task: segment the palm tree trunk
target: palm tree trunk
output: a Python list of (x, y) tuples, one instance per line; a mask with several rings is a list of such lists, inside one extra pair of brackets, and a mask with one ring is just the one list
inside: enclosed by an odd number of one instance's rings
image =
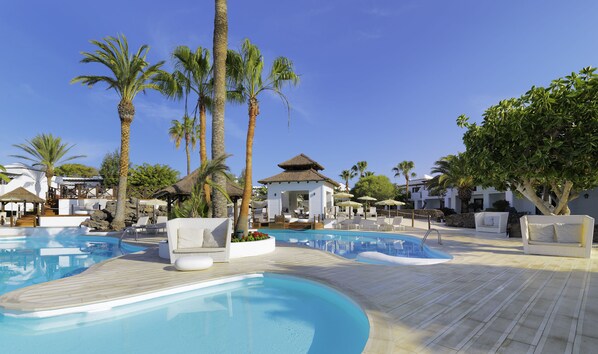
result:
[(243, 231), (243, 235), (248, 235), (248, 227), (249, 205), (252, 195), (252, 149), (257, 115), (259, 114), (259, 107), (256, 98), (251, 98), (249, 104), (249, 120), (246, 144), (246, 156), (245, 177), (242, 200), (239, 217), (235, 228), (236, 232)]
[(187, 169), (187, 174), (188, 176), (191, 172), (191, 170), (190, 163), (191, 165), (190, 158), (190, 152), (189, 147), (190, 141), (190, 137), (188, 133), (186, 133), (185, 136), (185, 149), (186, 153)]
[(131, 102), (121, 101), (118, 106), (118, 110), (121, 123), (121, 142), (119, 168), (119, 181), (117, 195), (116, 214), (111, 226), (115, 230), (122, 230), (125, 226), (125, 212), (127, 196), (127, 184), (129, 164), (129, 157), (130, 127), (133, 120), (135, 109)]
[[(226, 0), (215, 0), (215, 19), (214, 24), (213, 47), (214, 62), (213, 66), (214, 74), (214, 103), (212, 119), (212, 159), (225, 155), (224, 128), (224, 119), (226, 96), (226, 65), (228, 28), (227, 9), (227, 4)], [(214, 217), (227, 217), (226, 202), (226, 197), (219, 193), (215, 193), (213, 199), (213, 204), (212, 213)], [(226, 177), (222, 174), (217, 174), (212, 177), (214, 182), (224, 188), (226, 188)]]
[(409, 201), (410, 192), (409, 189), (409, 179), (406, 175), (405, 179), (406, 177), (406, 191), (407, 201)]
[[(206, 133), (207, 128), (206, 119), (206, 106), (203, 98), (200, 96), (199, 103), (199, 117), (200, 119), (199, 123), (200, 135), (200, 164), (204, 164), (207, 162)], [(211, 207), (211, 190), (210, 186), (206, 183), (203, 188), (204, 188), (204, 194), (205, 200), (207, 205)]]

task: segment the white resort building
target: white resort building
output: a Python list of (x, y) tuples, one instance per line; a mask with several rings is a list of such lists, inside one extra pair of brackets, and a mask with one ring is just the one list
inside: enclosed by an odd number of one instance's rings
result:
[(267, 205), (269, 218), (273, 219), (275, 215), (289, 214), (295, 217), (308, 219), (312, 220), (332, 210), (334, 188), (338, 186), (338, 183), (320, 173), (324, 167), (304, 154), (300, 154), (288, 160), (277, 165), (285, 170), (277, 175), (263, 179), (258, 182), (267, 186), (268, 190)]

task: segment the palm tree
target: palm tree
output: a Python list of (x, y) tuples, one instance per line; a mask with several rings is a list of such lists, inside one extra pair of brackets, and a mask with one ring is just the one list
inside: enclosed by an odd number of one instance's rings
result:
[[(215, 13), (213, 43), (213, 53), (214, 57), (213, 74), (214, 86), (212, 120), (212, 160), (226, 155), (225, 149), (224, 132), (226, 92), (226, 65), (228, 42), (228, 28), (227, 5), (226, 0), (215, 0)], [(215, 217), (226, 217), (227, 213), (227, 201), (222, 194), (216, 193), (213, 199), (213, 205), (212, 212)], [(225, 177), (220, 174), (212, 176), (216, 186), (217, 185), (225, 189), (226, 181)]]
[(126, 193), (129, 164), (129, 151), (130, 129), (135, 113), (133, 101), (137, 94), (148, 89), (159, 89), (158, 85), (152, 81), (153, 77), (163, 71), (159, 70), (165, 62), (161, 61), (154, 65), (150, 65), (145, 59), (150, 46), (142, 45), (135, 54), (130, 54), (127, 39), (123, 34), (117, 37), (107, 36), (103, 41), (91, 40), (90, 43), (98, 47), (94, 53), (82, 52), (83, 58), (81, 63), (98, 63), (104, 65), (112, 72), (113, 76), (104, 76), (88, 75), (78, 76), (71, 80), (71, 84), (78, 82), (91, 87), (100, 82), (107, 84), (109, 89), (114, 89), (120, 97), (118, 112), (121, 124), (121, 138), (119, 176), (116, 213), (112, 225), (113, 229), (122, 229), (124, 226)]
[(462, 153), (455, 155), (448, 155), (435, 162), (435, 166), (431, 172), (436, 173), (440, 174), (434, 177), (437, 181), (432, 182), (432, 188), (436, 188), (444, 190), (451, 188), (456, 188), (458, 197), (468, 205), (472, 195), (473, 190), (476, 185), (476, 181), (472, 174), (468, 163)]
[(406, 185), (406, 191), (407, 199), (409, 199), (410, 194), (409, 187), (409, 183), (410, 177), (416, 177), (415, 173), (411, 172), (414, 168), (414, 162), (412, 161), (402, 161), (393, 168), (392, 171), (395, 172), (394, 176), (396, 177), (400, 176), (404, 176), (406, 182), (405, 187)]
[(200, 162), (204, 164), (207, 160), (206, 133), (207, 128), (206, 121), (206, 111), (210, 109), (212, 104), (213, 87), (212, 76), (212, 68), (210, 62), (210, 54), (208, 49), (199, 47), (193, 52), (188, 46), (179, 46), (173, 51), (172, 56), (174, 60), (175, 70), (172, 74), (164, 73), (156, 76), (154, 80), (160, 87), (160, 91), (169, 98), (179, 99), (185, 96), (185, 110), (187, 110), (187, 103), (188, 95), (192, 92), (198, 97), (193, 109), (195, 113), (199, 112), (199, 126), (197, 139), (199, 140), (200, 150)]
[[(2, 180), (6, 182), (9, 182), (10, 180), (6, 174), (0, 172), (0, 180)], [(6, 168), (2, 165), (0, 165), (0, 171), (5, 172), (6, 172)]]
[(185, 149), (187, 161), (187, 175), (191, 174), (190, 157), (190, 147), (195, 148), (196, 144), (195, 123), (195, 119), (190, 118), (189, 116), (185, 115), (182, 120), (182, 122), (178, 120), (171, 120), (171, 126), (169, 129), (169, 135), (171, 140), (175, 142), (175, 147), (178, 149), (182, 140), (185, 139)]
[(235, 87), (235, 92), (248, 104), (249, 112), (249, 120), (246, 144), (246, 160), (244, 189), (239, 218), (235, 229), (247, 235), (249, 207), (252, 191), (252, 150), (256, 119), (260, 112), (258, 97), (261, 93), (269, 91), (280, 97), (290, 114), (290, 107), (286, 96), (282, 93), (282, 89), (285, 84), (297, 85), (299, 79), (298, 75), (294, 72), (293, 63), (285, 57), (279, 57), (274, 60), (270, 71), (265, 80), (261, 77), (264, 64), (264, 60), (258, 48), (247, 39), (242, 43), (241, 53), (229, 52), (227, 62), (230, 67), (231, 80)]
[(345, 181), (346, 191), (349, 192), (349, 180), (355, 177), (356, 175), (355, 170), (354, 172), (351, 168), (350, 170), (343, 170), (339, 176), (341, 178)]
[(227, 174), (228, 168), (224, 162), (228, 155), (224, 155), (213, 160), (209, 160), (201, 164), (199, 170), (190, 198), (179, 206), (174, 208), (173, 213), (175, 217), (191, 217), (195, 218), (200, 217), (208, 217), (209, 205), (203, 186), (208, 185), (220, 192), (229, 202), (230, 200), (225, 189), (214, 183), (210, 177), (215, 175), (222, 174), (227, 178)]
[(66, 157), (67, 153), (75, 146), (62, 143), (61, 137), (55, 137), (51, 134), (41, 134), (36, 136), (25, 144), (14, 144), (13, 146), (21, 150), (27, 154), (23, 155), (10, 155), (10, 156), (33, 162), (33, 165), (39, 165), (44, 167), (47, 180), (48, 192), (51, 186), (51, 181), (54, 175), (55, 166), (78, 158), (85, 157), (85, 155), (78, 155)]
[(365, 177), (364, 176), (365, 172), (367, 168), (367, 161), (358, 161), (351, 169), (353, 172), (358, 173), (359, 173), (359, 178)]

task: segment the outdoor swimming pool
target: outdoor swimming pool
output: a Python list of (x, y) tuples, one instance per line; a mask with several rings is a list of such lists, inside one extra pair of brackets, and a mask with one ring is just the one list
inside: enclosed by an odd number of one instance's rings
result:
[(294, 244), (298, 244), (326, 251), (350, 259), (355, 259), (362, 262), (377, 264), (431, 264), (443, 262), (450, 260), (451, 256), (445, 253), (433, 250), (426, 246), (421, 250), (420, 245), (421, 240), (412, 236), (374, 232), (331, 230), (304, 230), (306, 231), (264, 229), (260, 230), (276, 238), (277, 241)]
[(118, 239), (111, 237), (89, 236), (81, 236), (66, 232), (53, 235), (40, 235), (5, 237), (0, 237), (0, 295), (27, 286), (67, 277), (80, 273), (92, 265), (123, 254), (140, 251), (145, 248), (129, 245), (123, 243), (120, 249), (118, 245)]
[(366, 315), (352, 300), (332, 289), (318, 283), (294, 277), (271, 274), (253, 274), (233, 279), (229, 279), (220, 284), (112, 309), (107, 311), (91, 312), (40, 319), (0, 317), (0, 340), (3, 352), (42, 353), (106, 353), (108, 349), (110, 353), (333, 353), (361, 353), (368, 339), (370, 327)]

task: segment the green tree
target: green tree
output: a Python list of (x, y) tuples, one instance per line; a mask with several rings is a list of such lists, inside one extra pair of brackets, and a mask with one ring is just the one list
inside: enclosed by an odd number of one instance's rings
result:
[(179, 206), (175, 206), (173, 213), (175, 217), (209, 217), (209, 205), (206, 199), (205, 190), (203, 186), (207, 184), (223, 195), (226, 200), (230, 201), (225, 189), (216, 184), (211, 177), (215, 175), (222, 174), (226, 179), (228, 168), (223, 161), (229, 156), (225, 155), (214, 160), (208, 160), (200, 166), (198, 175), (190, 197)]
[[(483, 185), (503, 190), (507, 188), (518, 191), (528, 199), (544, 214), (570, 214), (568, 203), (579, 195), (580, 191), (598, 187), (598, 101), (598, 76), (593, 68), (584, 68), (580, 72), (555, 80), (547, 87), (533, 87), (521, 97), (504, 100), (486, 110), (482, 124), (470, 124), (462, 114), (457, 120), (458, 125), (467, 128), (463, 138), (466, 148), (466, 153)], [(540, 196), (537, 191), (545, 191)]]
[(367, 167), (367, 161), (360, 161), (355, 164), (357, 165), (352, 166), (351, 170), (354, 172), (359, 174), (359, 178), (360, 178), (364, 177)]
[[(212, 119), (212, 159), (217, 159), (226, 156), (224, 128), (225, 120), (225, 104), (227, 95), (226, 82), (228, 38), (228, 28), (227, 5), (226, 0), (215, 0), (215, 14), (213, 40), (213, 51), (214, 59), (213, 70), (214, 88)], [(227, 201), (223, 194), (215, 192), (213, 200), (213, 215), (216, 217), (227, 217)], [(217, 186), (222, 189), (226, 189), (226, 179), (221, 173), (216, 173), (212, 178)]]
[(235, 88), (235, 92), (241, 97), (243, 101), (248, 103), (249, 113), (249, 120), (246, 143), (245, 170), (245, 182), (239, 218), (235, 230), (241, 230), (247, 235), (249, 208), (252, 192), (252, 154), (254, 134), (257, 116), (260, 114), (258, 97), (265, 92), (271, 92), (280, 97), (290, 114), (290, 108), (288, 100), (282, 91), (285, 84), (296, 85), (299, 81), (298, 75), (294, 72), (293, 63), (285, 57), (278, 57), (273, 61), (270, 71), (264, 80), (263, 76), (264, 61), (259, 49), (247, 39), (243, 43), (240, 53), (229, 52), (227, 62), (230, 67), (230, 76)]
[(68, 153), (74, 146), (62, 142), (61, 138), (55, 137), (51, 134), (40, 134), (23, 144), (14, 144), (13, 146), (23, 151), (26, 155), (10, 155), (10, 156), (33, 162), (33, 165), (38, 165), (43, 166), (46, 175), (48, 190), (51, 188), (51, 181), (54, 175), (55, 166), (58, 164), (73, 160), (74, 159), (85, 157), (85, 155), (78, 155), (66, 157)]
[(153, 165), (145, 163), (131, 169), (131, 174), (128, 180), (130, 184), (130, 196), (145, 199), (150, 198), (158, 190), (173, 184), (178, 180), (179, 172), (166, 165), (157, 164)]
[(120, 155), (118, 150), (115, 150), (114, 152), (106, 154), (103, 159), (99, 171), (99, 173), (103, 180), (102, 185), (106, 188), (115, 188), (117, 185), (118, 187), (119, 177)]
[(374, 172), (370, 171), (365, 171), (363, 175), (365, 177), (373, 176), (375, 175)]
[(407, 199), (410, 197), (409, 184), (410, 178), (416, 177), (416, 174), (414, 172), (410, 172), (414, 169), (414, 161), (402, 161), (395, 166), (392, 170), (395, 174), (393, 176), (398, 177), (402, 175), (405, 179), (405, 187)]
[(169, 129), (169, 135), (171, 140), (175, 142), (175, 147), (178, 149), (182, 140), (186, 141), (185, 142), (185, 147), (187, 167), (187, 175), (191, 174), (190, 152), (190, 148), (195, 148), (196, 144), (195, 125), (195, 119), (190, 118), (189, 116), (185, 115), (181, 121), (177, 120), (172, 120), (171, 125)]
[(143, 44), (134, 55), (130, 53), (127, 39), (123, 34), (117, 37), (107, 36), (103, 41), (91, 40), (90, 43), (99, 48), (94, 52), (82, 52), (83, 58), (81, 63), (100, 63), (110, 70), (113, 76), (106, 76), (88, 75), (78, 76), (71, 80), (71, 84), (78, 82), (91, 87), (98, 83), (105, 83), (109, 89), (114, 89), (120, 97), (118, 110), (121, 126), (121, 137), (118, 190), (116, 212), (115, 218), (112, 223), (112, 228), (117, 230), (124, 228), (125, 207), (129, 160), (130, 128), (134, 118), (135, 112), (133, 101), (136, 95), (149, 89), (159, 89), (156, 83), (151, 82), (155, 75), (161, 73), (160, 67), (165, 63), (162, 61), (154, 65), (149, 65), (146, 58), (149, 47)]
[(428, 189), (436, 193), (443, 194), (446, 189), (453, 188), (457, 189), (457, 194), (460, 199), (468, 205), (471, 199), (473, 190), (477, 184), (476, 178), (473, 175), (471, 165), (464, 154), (460, 153), (459, 154), (446, 156), (435, 162), (435, 166), (431, 172), (437, 174), (432, 180), (428, 181)]
[(356, 173), (351, 169), (349, 170), (343, 170), (339, 176), (345, 182), (345, 186), (346, 192), (349, 192), (349, 181), (356, 176)]
[(394, 184), (390, 181), (388, 177), (383, 175), (375, 175), (373, 176), (365, 176), (359, 179), (352, 190), (352, 194), (356, 195), (354, 197), (370, 196), (380, 200), (390, 199), (394, 197), (395, 193), (395, 188)]
[(95, 167), (88, 166), (81, 164), (73, 163), (71, 164), (63, 164), (59, 166), (55, 169), (55, 175), (59, 176), (76, 177), (82, 177), (87, 178), (97, 176), (99, 175), (99, 171)]
[(5, 172), (6, 172), (6, 168), (2, 165), (0, 165), (0, 172), (0, 180), (2, 180), (6, 182), (9, 182), (10, 180), (7, 175), (1, 172)]

